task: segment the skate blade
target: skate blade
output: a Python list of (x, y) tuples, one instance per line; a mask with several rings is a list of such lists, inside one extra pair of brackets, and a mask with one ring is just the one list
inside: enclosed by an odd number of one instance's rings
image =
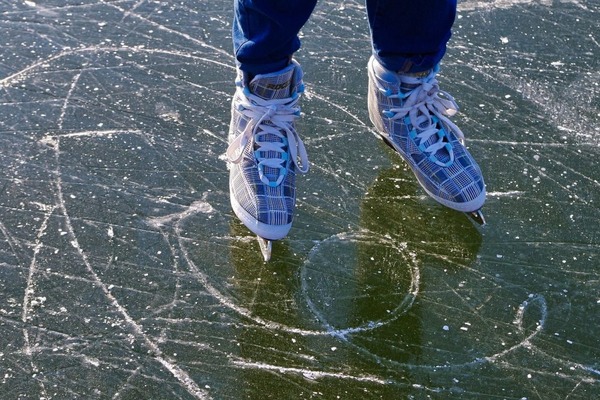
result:
[(484, 216), (481, 210), (475, 210), (477, 211), (469, 212), (468, 211), (467, 215), (476, 222), (482, 226), (484, 226), (486, 225), (486, 221)]
[(267, 262), (270, 260), (272, 252), (272, 241), (267, 239), (265, 239), (259, 236), (257, 236), (258, 243), (265, 262)]

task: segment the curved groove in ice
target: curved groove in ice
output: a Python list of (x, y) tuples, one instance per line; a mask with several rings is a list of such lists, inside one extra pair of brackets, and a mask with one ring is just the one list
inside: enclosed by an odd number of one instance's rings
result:
[[(346, 341), (348, 335), (375, 329), (395, 320), (409, 310), (413, 304), (419, 292), (420, 276), (419, 267), (413, 254), (406, 251), (406, 245), (402, 243), (398, 244), (393, 240), (383, 236), (365, 230), (358, 232), (345, 232), (333, 235), (318, 243), (311, 249), (301, 271), (301, 289), (304, 297), (310, 310), (325, 327), (331, 336), (337, 337)], [(334, 241), (363, 241), (367, 239), (375, 239), (400, 252), (408, 254), (411, 262), (410, 269), (410, 281), (408, 292), (396, 308), (390, 311), (387, 318), (374, 321), (370, 321), (354, 327), (347, 327), (342, 329), (333, 327), (324, 315), (318, 309), (308, 294), (307, 280), (306, 275), (307, 265), (319, 250), (322, 245)]]

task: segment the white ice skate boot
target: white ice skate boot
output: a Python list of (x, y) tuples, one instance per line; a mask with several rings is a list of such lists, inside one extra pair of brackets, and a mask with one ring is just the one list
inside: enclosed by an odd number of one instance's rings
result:
[(419, 75), (404, 75), (386, 69), (372, 56), (368, 64), (369, 86), (368, 99), (369, 115), (381, 138), (403, 157), (411, 168), (423, 189), (434, 199), (445, 206), (466, 213), (482, 225), (486, 223), (480, 210), (486, 200), (486, 189), (480, 168), (465, 147), (463, 132), (448, 118), (456, 114), (458, 107), (451, 96), (440, 90), (436, 78), (438, 67)]
[(293, 60), (284, 70), (267, 74), (257, 75), (248, 81), (247, 77), (242, 71), (238, 71), (237, 87), (232, 103), (232, 116), (229, 134), (229, 145), (227, 152), (230, 168), (230, 196), (232, 208), (240, 220), (253, 232), (257, 235), (265, 261), (271, 257), (271, 241), (282, 239), (287, 235), (292, 225), (296, 203), (295, 184), (297, 172), (306, 173), (309, 167), (306, 150), (296, 131), (294, 122), (300, 115), (300, 109), (297, 104), (303, 90), (301, 66)]

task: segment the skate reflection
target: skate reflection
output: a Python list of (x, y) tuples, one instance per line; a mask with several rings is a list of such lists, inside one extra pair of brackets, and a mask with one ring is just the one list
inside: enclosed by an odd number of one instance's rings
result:
[(438, 287), (437, 279), (443, 279), (444, 274), (459, 272), (473, 263), (481, 245), (481, 235), (471, 221), (463, 214), (439, 205), (425, 196), (415, 180), (412, 171), (396, 166), (381, 172), (366, 194), (361, 207), (360, 224), (362, 228), (390, 239), (405, 246), (403, 254), (404, 260), (390, 260), (386, 249), (358, 242), (357, 250), (358, 258), (355, 276), (365, 294), (356, 299), (354, 318), (361, 321), (369, 318), (374, 309), (389, 308), (380, 298), (382, 293), (393, 293), (400, 288), (409, 287), (417, 281), (414, 303), (403, 314), (380, 329), (371, 331), (354, 339), (354, 343), (373, 353), (390, 360), (404, 364), (417, 365), (431, 362), (424, 350), (431, 347), (431, 333), (443, 332), (441, 322), (433, 323), (431, 316), (439, 312), (430, 309), (431, 302), (423, 298), (430, 298), (429, 285)]
[[(384, 359), (400, 365), (421, 364), (422, 353), (430, 331), (429, 323), (431, 310), (424, 311), (423, 293), (427, 293), (428, 285), (439, 286), (445, 274), (459, 273), (474, 262), (481, 243), (481, 235), (466, 215), (443, 207), (423, 195), (411, 172), (397, 167), (382, 171), (365, 195), (361, 208), (358, 231), (335, 235), (314, 248), (302, 273), (303, 292), (313, 312), (326, 328), (345, 337), (349, 344), (361, 350), (348, 353), (358, 362), (366, 356), (379, 362)], [(436, 327), (441, 331), (444, 324), (436, 321)], [(435, 311), (436, 316), (444, 319), (441, 311)]]

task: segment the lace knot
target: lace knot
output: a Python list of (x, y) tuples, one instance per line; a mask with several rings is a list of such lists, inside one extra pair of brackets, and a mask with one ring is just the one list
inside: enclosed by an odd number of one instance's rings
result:
[[(399, 106), (381, 111), (383, 115), (392, 120), (401, 119), (409, 131), (409, 137), (414, 141), (416, 146), (427, 156), (429, 160), (443, 167), (449, 167), (454, 161), (454, 153), (450, 141), (447, 126), (453, 132), (462, 143), (464, 139), (464, 133), (448, 118), (458, 113), (458, 107), (453, 97), (440, 89), (434, 72), (425, 78), (401, 77), (401, 89), (396, 94), (389, 94), (390, 89), (380, 89), (386, 97), (399, 99)], [(442, 156), (441, 151), (445, 152)]]
[(270, 187), (277, 187), (283, 182), (290, 168), (295, 168), (302, 173), (307, 173), (309, 166), (306, 150), (294, 127), (294, 120), (300, 116), (300, 109), (297, 105), (299, 96), (294, 96), (290, 98), (266, 100), (242, 90), (238, 94), (241, 101), (239, 111), (242, 117), (248, 119), (245, 128), (230, 144), (227, 150), (227, 157), (230, 162), (235, 163), (241, 162), (247, 149), (251, 149), (252, 155), (256, 163), (260, 180)]

